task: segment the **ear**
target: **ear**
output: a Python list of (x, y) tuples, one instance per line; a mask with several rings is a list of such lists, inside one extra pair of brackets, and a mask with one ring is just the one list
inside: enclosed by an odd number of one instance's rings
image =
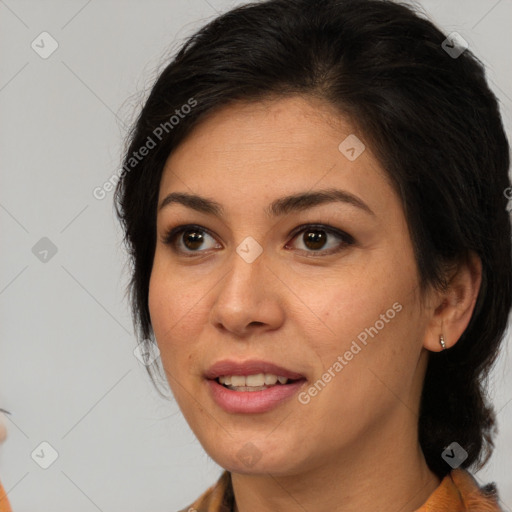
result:
[(477, 254), (471, 251), (467, 261), (460, 263), (456, 272), (451, 278), (447, 289), (443, 292), (434, 291), (430, 303), (433, 307), (428, 310), (430, 316), (423, 343), (423, 347), (430, 351), (437, 352), (443, 350), (440, 340), (442, 334), (447, 349), (453, 347), (462, 335), (469, 323), (474, 310), (481, 284), (482, 276), (482, 263)]

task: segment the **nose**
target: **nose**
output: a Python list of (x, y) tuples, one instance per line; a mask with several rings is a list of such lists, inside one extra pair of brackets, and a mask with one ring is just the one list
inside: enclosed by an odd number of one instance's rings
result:
[(283, 323), (284, 315), (284, 303), (283, 290), (287, 287), (279, 278), (275, 270), (271, 267), (264, 251), (255, 259), (246, 258), (243, 252), (234, 252), (230, 262), (230, 268), (214, 290), (216, 295), (210, 314), (210, 322), (216, 328), (233, 334), (239, 337), (246, 337), (255, 332), (261, 333), (267, 330), (277, 329)]

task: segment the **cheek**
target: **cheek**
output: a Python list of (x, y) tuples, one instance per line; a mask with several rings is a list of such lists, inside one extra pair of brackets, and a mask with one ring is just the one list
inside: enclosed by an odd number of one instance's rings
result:
[[(316, 315), (300, 315), (303, 329), (311, 343), (320, 366), (326, 371), (334, 365), (340, 356), (344, 359), (343, 370), (336, 373), (357, 382), (361, 391), (377, 380), (370, 370), (393, 383), (400, 374), (408, 381), (414, 372), (415, 361), (421, 347), (414, 340), (419, 340), (422, 325), (417, 302), (417, 283), (414, 267), (405, 262), (384, 255), (380, 258), (375, 255), (372, 263), (364, 266), (364, 272), (361, 266), (323, 280), (321, 286), (304, 286), (296, 292)], [(357, 395), (357, 391), (350, 385), (352, 392)], [(343, 379), (335, 379), (340, 384)]]
[(155, 337), (161, 353), (162, 360), (165, 366), (168, 361), (174, 361), (176, 357), (173, 340), (177, 340), (177, 329), (179, 329), (179, 319), (182, 314), (183, 306), (183, 295), (175, 292), (176, 286), (171, 273), (162, 271), (162, 266), (155, 260), (150, 279), (148, 295), (148, 306), (150, 314), (151, 323)]
[(343, 332), (337, 345), (337, 350), (331, 350), (325, 363), (327, 369), (341, 355), (343, 359), (343, 370), (339, 373), (342, 377), (333, 388), (344, 395), (347, 407), (352, 410), (358, 410), (362, 400), (381, 411), (400, 403), (409, 403), (409, 395), (416, 375), (418, 359), (421, 351), (421, 332), (423, 325), (419, 312), (413, 283), (410, 287), (395, 286), (390, 282), (388, 288), (379, 286), (377, 290), (359, 291), (360, 295), (351, 309), (340, 314), (338, 322), (338, 332)]
[(170, 364), (174, 366), (182, 363), (188, 357), (189, 351), (193, 349), (194, 341), (200, 338), (199, 331), (205, 320), (204, 316), (208, 313), (204, 300), (200, 300), (205, 293), (205, 286), (199, 282), (195, 284), (190, 282), (184, 283), (178, 271), (171, 269), (164, 265), (156, 257), (150, 280), (148, 295), (148, 305), (152, 326), (164, 365)]
[[(379, 264), (372, 268), (366, 267), (363, 274), (359, 268), (357, 272), (342, 272), (338, 275), (326, 276), (321, 280), (321, 284), (303, 286), (296, 290), (297, 294), (309, 308), (309, 317), (317, 319), (317, 334), (319, 327), (332, 341), (333, 337), (340, 340), (343, 347), (343, 340), (348, 341), (378, 322), (379, 332), (388, 330), (390, 326), (397, 323), (400, 315), (397, 311), (413, 285), (403, 281), (408, 277), (402, 275), (400, 282), (383, 273)], [(384, 315), (383, 320), (379, 315)]]
[(170, 287), (164, 274), (160, 272), (158, 263), (155, 261), (150, 278), (148, 294), (148, 306), (151, 322), (157, 341), (165, 330), (166, 325), (168, 329), (172, 324), (169, 323), (168, 312), (174, 310), (172, 302), (172, 297), (170, 293)]

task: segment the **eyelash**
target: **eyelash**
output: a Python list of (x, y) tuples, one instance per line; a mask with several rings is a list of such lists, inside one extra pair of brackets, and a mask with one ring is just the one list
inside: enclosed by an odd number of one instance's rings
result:
[[(339, 248), (335, 249), (315, 251), (311, 250), (309, 251), (299, 250), (299, 251), (313, 254), (318, 253), (322, 256), (328, 256), (339, 252), (349, 246), (354, 244), (355, 240), (352, 236), (345, 232), (327, 225), (317, 224), (305, 224), (297, 227), (290, 235), (294, 240), (300, 234), (309, 230), (323, 231), (341, 239), (342, 241)], [(165, 245), (170, 245), (173, 251), (177, 253), (187, 254), (188, 258), (207, 251), (182, 251), (176, 248), (175, 238), (179, 235), (187, 231), (194, 231), (207, 234), (213, 238), (215, 238), (209, 230), (201, 226), (200, 225), (183, 225), (168, 229), (163, 236), (162, 241)], [(308, 256), (311, 257), (318, 257), (316, 256)]]

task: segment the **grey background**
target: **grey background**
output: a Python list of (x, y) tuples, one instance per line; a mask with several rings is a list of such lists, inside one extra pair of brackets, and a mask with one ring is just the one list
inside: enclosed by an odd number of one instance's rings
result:
[[(13, 413), (5, 419), (9, 437), (0, 448), (0, 477), (15, 512), (174, 511), (186, 506), (215, 481), (222, 470), (204, 453), (173, 401), (166, 402), (157, 395), (134, 351), (136, 345), (124, 291), (128, 276), (120, 229), (113, 215), (112, 192), (100, 201), (91, 194), (119, 169), (125, 126), (130, 123), (156, 74), (165, 65), (164, 58), (205, 22), (238, 3), (216, 0), (118, 1), (110, 0), (48, 1), (0, 0), (0, 151), (1, 157), (0, 220), (2, 236), (0, 271), (0, 406)], [(502, 113), (510, 139), (511, 129), (512, 65), (510, 60), (512, 0), (425, 0), (419, 3), (446, 32), (458, 31), (487, 66), (491, 86), (502, 102)], [(491, 394), (497, 409), (500, 429), (494, 454), (486, 469), (476, 475), (480, 482), (497, 481), (504, 510), (512, 511), (512, 362), (509, 333), (507, 346), (492, 376)], [(48, 31), (60, 46), (45, 60), (30, 47), (42, 31)], [(31, 455), (46, 440), (60, 455), (48, 469), (42, 469)], [(43, 236), (51, 240), (58, 252), (42, 263), (31, 250)]]

